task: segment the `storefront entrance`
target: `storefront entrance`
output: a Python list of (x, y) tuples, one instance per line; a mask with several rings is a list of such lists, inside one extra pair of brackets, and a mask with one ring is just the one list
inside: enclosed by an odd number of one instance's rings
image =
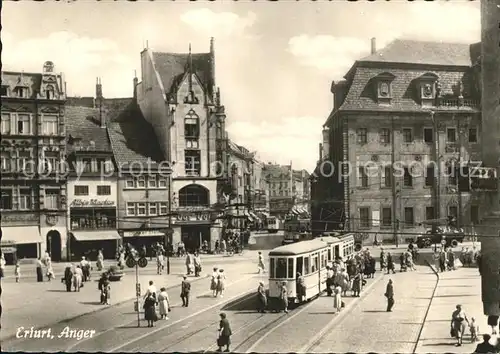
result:
[(185, 246), (187, 251), (192, 252), (200, 249), (203, 242), (207, 241), (210, 248), (210, 225), (184, 225), (186, 226), (181, 226), (181, 230), (182, 240)]
[(61, 261), (61, 236), (59, 232), (55, 230), (52, 230), (47, 233), (46, 239), (47, 249), (48, 250), (51, 257), (52, 261), (58, 262)]

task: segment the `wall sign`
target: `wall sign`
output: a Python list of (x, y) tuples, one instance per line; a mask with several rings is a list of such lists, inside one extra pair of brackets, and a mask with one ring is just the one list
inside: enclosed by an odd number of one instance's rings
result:
[(207, 221), (207, 222), (211, 221), (211, 213), (207, 212), (203, 213), (199, 212), (201, 213), (184, 213), (179, 215), (175, 217), (176, 221), (184, 222), (197, 221), (197, 222), (202, 221)]
[(83, 199), (74, 199), (71, 203), (70, 207), (98, 207), (111, 206), (115, 206), (115, 201), (106, 199), (105, 200), (91, 199), (87, 200)]
[(123, 232), (123, 236), (126, 237), (134, 237), (147, 236), (164, 236), (164, 233), (157, 230), (147, 230), (143, 231), (127, 231)]

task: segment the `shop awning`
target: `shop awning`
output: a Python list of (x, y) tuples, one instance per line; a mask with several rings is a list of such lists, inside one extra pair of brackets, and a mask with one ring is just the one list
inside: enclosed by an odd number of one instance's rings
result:
[(260, 220), (259, 216), (252, 211), (249, 211), (250, 216), (255, 220)]
[(42, 241), (39, 228), (38, 226), (14, 226), (12, 227), (2, 227), (2, 243), (27, 244), (37, 243), (41, 243)]
[(76, 240), (80, 242), (89, 241), (113, 240), (117, 240), (120, 239), (120, 236), (116, 230), (111, 230), (107, 231), (76, 231), (72, 232), (73, 235)]

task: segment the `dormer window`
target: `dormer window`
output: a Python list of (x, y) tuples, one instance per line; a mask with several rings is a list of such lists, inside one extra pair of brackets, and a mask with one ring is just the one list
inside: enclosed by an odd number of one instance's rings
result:
[(390, 104), (392, 96), (392, 82), (395, 77), (393, 74), (387, 72), (378, 75), (374, 79), (376, 87), (376, 94), (377, 100), (379, 104)]
[(16, 88), (17, 94), (17, 96), (20, 98), (28, 98), (28, 88), (26, 87), (19, 86)]
[(54, 87), (50, 85), (48, 87), (47, 85), (46, 92), (46, 98), (49, 99), (49, 100), (54, 99)]
[(3, 96), (8, 96), (8, 86), (4, 85), (2, 85), (0, 91), (0, 95)]
[(438, 80), (438, 76), (433, 73), (426, 73), (417, 80), (420, 96), (421, 104), (424, 106), (430, 106), (434, 105), (434, 101), (436, 97), (436, 83)]

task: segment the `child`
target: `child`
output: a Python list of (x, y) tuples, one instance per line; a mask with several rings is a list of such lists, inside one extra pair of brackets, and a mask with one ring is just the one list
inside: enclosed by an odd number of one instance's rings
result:
[(19, 262), (16, 262), (15, 269), (15, 275), (16, 283), (19, 283), (20, 277), (21, 276), (20, 271), (20, 266)]
[(473, 318), (472, 316), (469, 324), (469, 328), (471, 336), (471, 341), (472, 343), (478, 341), (479, 341), (478, 335), (479, 331), (479, 326), (477, 326), (474, 316)]
[(337, 312), (337, 313), (341, 311), (342, 305), (342, 288), (339, 286), (337, 286), (334, 290), (334, 305), (333, 305)]

